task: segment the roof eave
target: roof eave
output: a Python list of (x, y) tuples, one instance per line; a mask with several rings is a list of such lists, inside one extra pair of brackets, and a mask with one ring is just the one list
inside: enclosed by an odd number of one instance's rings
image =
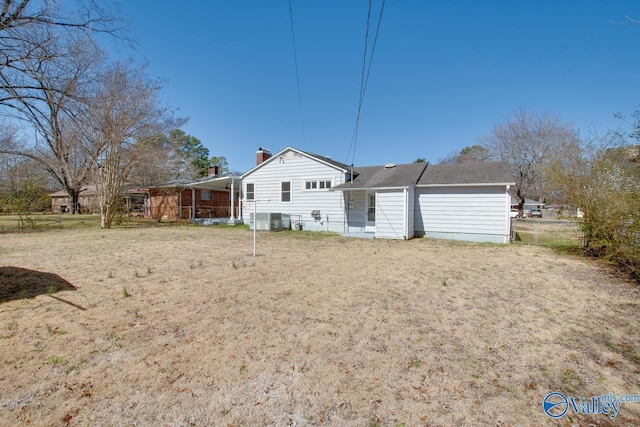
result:
[(443, 184), (445, 183), (423, 184), (416, 184), (416, 187), (437, 187), (468, 186), (500, 186), (515, 185), (515, 182), (488, 182), (484, 183), (451, 183)]

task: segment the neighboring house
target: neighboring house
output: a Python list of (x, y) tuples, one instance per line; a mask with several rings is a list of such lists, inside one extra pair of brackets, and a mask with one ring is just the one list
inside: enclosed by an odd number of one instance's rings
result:
[[(541, 210), (545, 207), (545, 203), (543, 202), (525, 198), (525, 201), (523, 207), (524, 210)], [(519, 203), (517, 198), (512, 196), (510, 199), (511, 209), (518, 209)]]
[[(148, 197), (146, 189), (141, 189), (134, 186), (126, 186), (122, 195), (123, 199), (123, 203), (131, 213), (137, 213), (141, 215), (148, 213), (146, 209)], [(79, 195), (78, 202), (81, 213), (100, 213), (100, 208), (95, 185), (88, 185), (82, 187)], [(54, 213), (67, 213), (72, 211), (71, 206), (70, 198), (66, 191), (61, 190), (50, 194), (51, 200), (51, 211)]]
[(229, 175), (225, 176), (217, 176), (217, 167), (210, 167), (208, 177), (192, 180), (177, 180), (149, 187), (149, 208), (151, 217), (158, 220), (172, 221), (180, 219), (190, 219), (200, 223), (219, 222), (223, 219), (227, 222), (236, 220), (240, 217), (239, 204), (240, 197), (239, 193), (240, 183), (239, 177)]
[(242, 176), (245, 223), (252, 223), (253, 214), (273, 213), (290, 219), (292, 228), (329, 231), (392, 239), (408, 239), (419, 236), (501, 243), (508, 243), (510, 232), (509, 203), (508, 189), (514, 182), (508, 166), (502, 162), (430, 166), (425, 163), (363, 167), (352, 167), (321, 156), (288, 147), (273, 156), (266, 150), (260, 149), (257, 154), (257, 166)]
[[(83, 186), (80, 191), (78, 202), (81, 213), (95, 213), (100, 211), (94, 184), (88, 186)], [(72, 208), (69, 194), (64, 190), (63, 190), (48, 194), (51, 198), (51, 211), (54, 213), (67, 213), (72, 211)]]

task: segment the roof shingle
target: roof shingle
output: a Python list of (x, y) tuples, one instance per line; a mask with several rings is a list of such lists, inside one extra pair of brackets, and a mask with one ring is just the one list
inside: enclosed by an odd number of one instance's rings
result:
[(426, 163), (415, 163), (411, 164), (405, 164), (395, 165), (391, 167), (379, 166), (360, 167), (354, 168), (355, 179), (351, 181), (334, 187), (339, 190), (359, 189), (374, 188), (391, 188), (406, 187), (416, 184), (427, 165)]
[(417, 185), (445, 185), (468, 184), (514, 184), (515, 182), (511, 170), (506, 162), (474, 162), (476, 163), (452, 164), (430, 165), (420, 179)]

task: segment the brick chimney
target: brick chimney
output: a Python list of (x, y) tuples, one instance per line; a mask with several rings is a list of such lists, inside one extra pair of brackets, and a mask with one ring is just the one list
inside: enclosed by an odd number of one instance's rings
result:
[(219, 168), (217, 165), (213, 165), (208, 167), (208, 176), (217, 176), (219, 173)]
[(272, 157), (272, 156), (271, 152), (267, 149), (260, 147), (257, 152), (257, 156), (256, 165), (259, 165), (268, 159)]

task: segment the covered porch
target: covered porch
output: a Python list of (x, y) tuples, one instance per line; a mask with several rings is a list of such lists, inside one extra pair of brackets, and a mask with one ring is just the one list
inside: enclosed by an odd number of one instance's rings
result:
[(242, 223), (241, 181), (240, 177), (228, 175), (230, 176), (211, 176), (195, 180), (178, 180), (150, 187), (149, 194), (150, 213), (152, 217), (160, 221), (189, 220), (202, 224), (227, 223)]
[(374, 238), (376, 230), (376, 190), (350, 190), (348, 191), (343, 191), (344, 203), (346, 211), (346, 219), (345, 236), (350, 237)]
[[(191, 190), (191, 204), (188, 208), (190, 216), (186, 216), (199, 225), (231, 224), (242, 224), (242, 214), (241, 179), (239, 176), (229, 175), (227, 176), (212, 176), (186, 184), (186, 190)], [(223, 193), (226, 197), (220, 197)]]

